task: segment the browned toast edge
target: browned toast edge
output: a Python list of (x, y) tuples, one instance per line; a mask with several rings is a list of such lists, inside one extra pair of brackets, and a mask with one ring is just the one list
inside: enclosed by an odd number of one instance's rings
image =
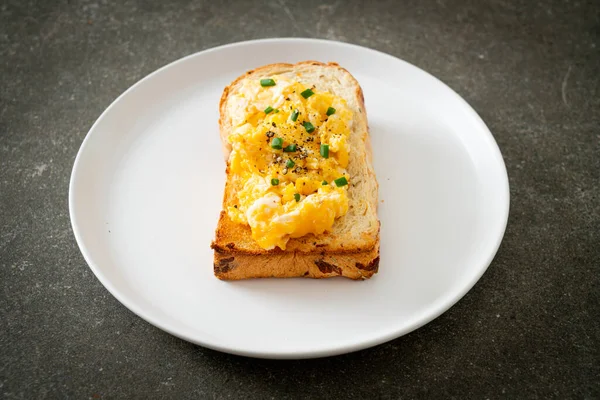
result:
[(234, 251), (224, 251), (220, 249), (215, 249), (214, 260), (214, 273), (217, 278), (224, 280), (237, 280), (241, 279), (274, 277), (279, 278), (295, 277), (318, 278), (327, 278), (337, 276), (343, 276), (354, 280), (367, 279), (378, 271), (379, 263), (379, 244), (373, 250), (351, 253), (329, 253), (325, 252), (309, 253), (284, 252), (272, 254), (253, 255)]

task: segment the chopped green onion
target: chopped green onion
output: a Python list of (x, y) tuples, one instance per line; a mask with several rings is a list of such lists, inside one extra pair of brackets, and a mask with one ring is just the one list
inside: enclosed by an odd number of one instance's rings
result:
[(325, 144), (321, 144), (320, 149), (320, 153), (322, 157), (327, 158), (329, 157), (329, 145)]
[(341, 177), (334, 180), (334, 181), (337, 187), (341, 187), (347, 185), (348, 185), (348, 183), (347, 179), (343, 176)]
[(326, 185), (329, 183), (325, 180), (323, 180), (322, 183), (322, 185)]
[(274, 186), (278, 185), (279, 183), (279, 179), (275, 178), (272, 178), (271, 180), (271, 184)]
[(306, 121), (302, 123), (308, 133), (310, 133), (314, 132), (315, 129), (314, 125), (310, 122)]
[(297, 145), (295, 144), (291, 144), (282, 149), (285, 152), (295, 152), (297, 149)]
[(335, 113), (336, 111), (336, 109), (332, 107), (328, 107), (327, 112), (326, 110), (326, 115), (329, 116)]
[(274, 149), (282, 149), (283, 143), (283, 139), (281, 138), (273, 138), (273, 140), (271, 142), (271, 147)]
[(275, 113), (279, 113), (280, 110), (279, 109), (275, 109), (274, 111)]
[(291, 121), (295, 122), (297, 120), (299, 113), (298, 109), (294, 109), (290, 117)]
[(307, 99), (315, 93), (310, 89), (307, 89), (302, 92), (301, 91), (302, 98), (303, 96), (306, 100)]
[(265, 114), (268, 114), (273, 111), (273, 108), (270, 106), (269, 106), (264, 110)]
[(288, 159), (286, 163), (286, 167), (288, 168), (292, 168), (295, 164), (294, 160)]
[(275, 86), (276, 83), (275, 82), (273, 79), (261, 79), (260, 82), (261, 86), (266, 87), (271, 86)]
[(297, 203), (298, 202), (300, 201), (300, 197), (301, 197), (299, 193), (295, 193), (294, 196), (294, 197)]

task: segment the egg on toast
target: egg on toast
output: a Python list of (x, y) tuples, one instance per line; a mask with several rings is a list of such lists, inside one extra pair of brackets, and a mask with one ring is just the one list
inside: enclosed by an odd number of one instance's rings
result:
[(377, 181), (373, 168), (366, 112), (361, 88), (351, 74), (336, 64), (310, 61), (293, 64), (273, 64), (247, 72), (225, 88), (220, 105), (220, 132), (226, 154), (227, 176), (223, 206), (212, 247), (215, 251), (214, 272), (218, 278), (228, 280), (265, 277), (302, 277), (320, 278), (343, 276), (354, 279), (370, 278), (379, 268), (379, 221), (377, 217)]

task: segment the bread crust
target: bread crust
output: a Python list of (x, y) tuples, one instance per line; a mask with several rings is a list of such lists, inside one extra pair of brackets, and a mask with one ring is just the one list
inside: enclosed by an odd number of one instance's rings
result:
[[(228, 280), (269, 277), (297, 277), (326, 278), (336, 276), (342, 276), (353, 279), (364, 279), (369, 278), (378, 271), (379, 259), (379, 221), (376, 216), (378, 186), (372, 166), (372, 153), (362, 90), (355, 78), (347, 70), (332, 62), (305, 61), (294, 64), (282, 63), (266, 65), (249, 71), (237, 78), (224, 90), (219, 103), (219, 125), (224, 154), (227, 161), (231, 148), (227, 138), (231, 130), (226, 110), (228, 98), (244, 79), (265, 77), (283, 72), (300, 74), (304, 71), (323, 71), (341, 76), (352, 90), (359, 124), (359, 129), (362, 157), (355, 162), (362, 167), (359, 173), (367, 184), (360, 188), (366, 191), (366, 200), (356, 201), (350, 207), (353, 218), (362, 218), (364, 227), (361, 231), (348, 235), (342, 230), (317, 235), (309, 234), (300, 238), (290, 239), (285, 250), (277, 248), (270, 250), (263, 249), (252, 239), (250, 226), (232, 222), (225, 211), (236, 195), (236, 189), (227, 163), (226, 173), (227, 179), (224, 192), (223, 205), (218, 224), (215, 239), (210, 246), (214, 249), (214, 273), (219, 279)], [(359, 192), (355, 197), (363, 196)], [(339, 224), (342, 217), (334, 225)]]
[(364, 251), (341, 253), (333, 253), (324, 251), (309, 253), (302, 253), (283, 251), (268, 254), (256, 255), (235, 251), (235, 247), (226, 252), (215, 248), (214, 267), (215, 276), (223, 280), (239, 280), (243, 279), (275, 277), (280, 278), (292, 277), (323, 278), (342, 276), (356, 280), (369, 278), (378, 271), (379, 263), (379, 245), (369, 251)]

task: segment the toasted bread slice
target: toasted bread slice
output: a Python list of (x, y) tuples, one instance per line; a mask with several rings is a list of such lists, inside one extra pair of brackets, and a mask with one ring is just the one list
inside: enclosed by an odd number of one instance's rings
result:
[(240, 184), (230, 170), (227, 162), (227, 177), (224, 194), (223, 207), (216, 231), (216, 237), (211, 246), (214, 250), (214, 273), (219, 279), (228, 280), (268, 277), (299, 277), (322, 278), (342, 276), (354, 279), (369, 278), (378, 271), (379, 259), (379, 231), (380, 225), (377, 214), (378, 185), (372, 164), (371, 148), (363, 93), (358, 83), (350, 73), (335, 63), (324, 63), (311, 61), (294, 64), (274, 64), (261, 67), (242, 75), (225, 88), (220, 103), (220, 132), (227, 160), (230, 149), (227, 138), (232, 130), (232, 116), (226, 113), (228, 97), (237, 91), (246, 79), (259, 79), (282, 75), (322, 91), (327, 91), (344, 98), (353, 112), (353, 124), (348, 140), (350, 155), (347, 170), (352, 181), (348, 189), (349, 208), (347, 213), (335, 221), (330, 232), (319, 235), (309, 234), (303, 237), (290, 239), (285, 250), (278, 249), (264, 250), (252, 239), (250, 226), (232, 222), (225, 210), (234, 203)]

